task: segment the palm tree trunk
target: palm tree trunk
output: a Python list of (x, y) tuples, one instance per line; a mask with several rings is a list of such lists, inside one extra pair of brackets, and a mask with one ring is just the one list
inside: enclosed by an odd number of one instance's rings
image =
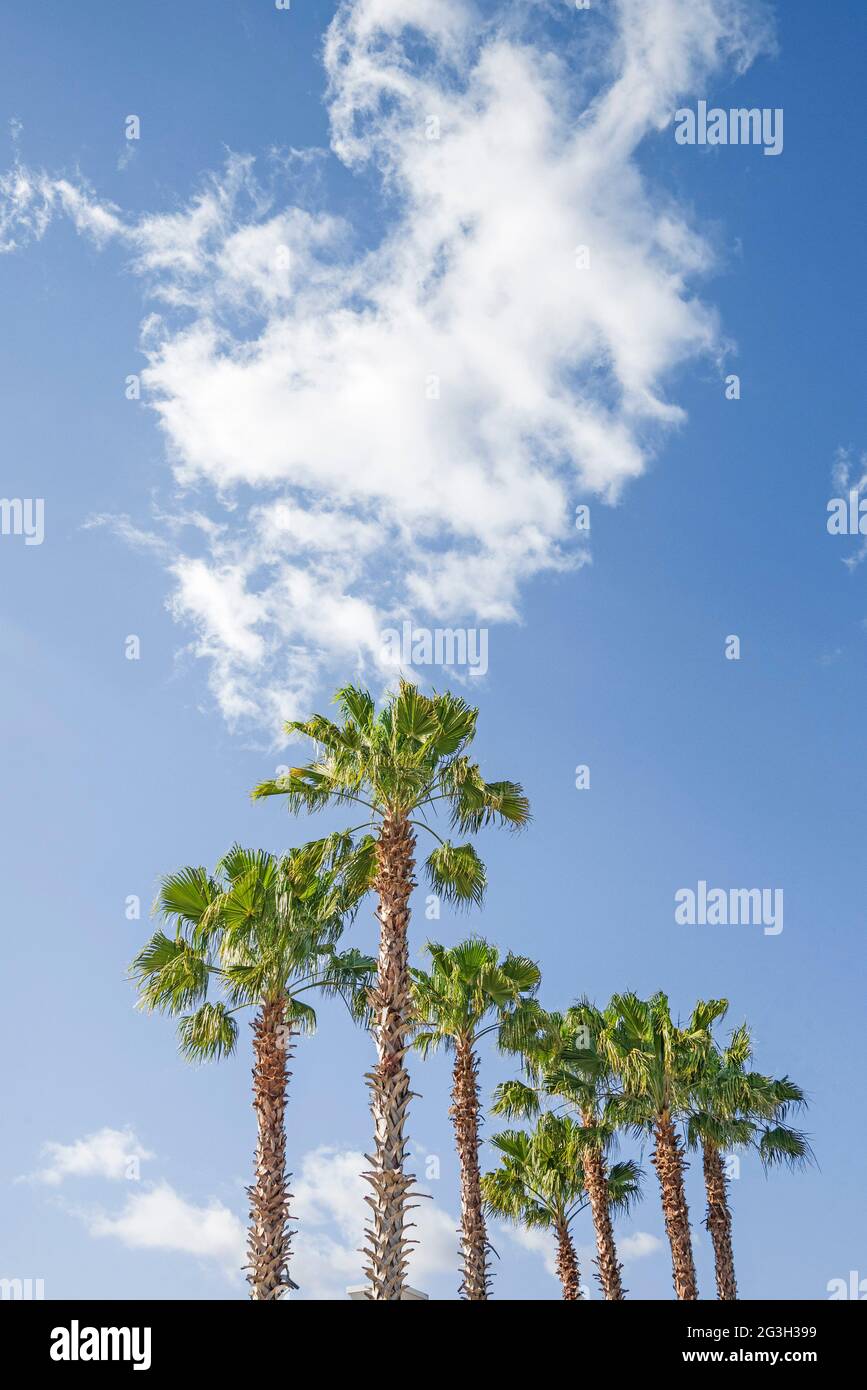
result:
[(364, 1252), (369, 1262), (364, 1269), (370, 1280), (369, 1298), (376, 1301), (400, 1301), (406, 1281), (409, 1241), (406, 1234), (407, 1201), (415, 1176), (403, 1173), (406, 1151), (404, 1127), (411, 1094), (408, 1074), (404, 1064), (410, 1003), (407, 938), (410, 894), (414, 885), (413, 877), (415, 836), (406, 819), (385, 816), (377, 846), (377, 875), (375, 885), (379, 900), (377, 911), (380, 928), (377, 982), (370, 995), (378, 1057), (376, 1068), (368, 1075), (374, 1131), (374, 1155), (366, 1155), (372, 1169), (363, 1175), (374, 1191), (365, 1198), (372, 1210), (372, 1219), (365, 1232), (367, 1240)]
[(458, 1038), (455, 1048), (451, 1114), (453, 1118), (461, 1179), (461, 1240), (463, 1263), (463, 1279), (459, 1290), (468, 1301), (482, 1301), (488, 1299), (488, 1245), (481, 1193), (481, 1182), (478, 1156), (479, 1142), (479, 1112), (477, 1062), (471, 1044)]
[[(596, 1261), (599, 1280), (605, 1300), (616, 1301), (624, 1299), (621, 1277), (622, 1265), (618, 1262), (610, 1211), (610, 1201), (605, 1163), (600, 1150), (594, 1149), (583, 1153), (583, 1169), (586, 1189), (590, 1203), (596, 1241), (597, 1257)], [(582, 1117), (585, 1128), (594, 1124), (593, 1114), (585, 1113)]]
[(258, 1137), (255, 1161), (255, 1183), (246, 1190), (251, 1204), (248, 1242), (250, 1298), (259, 1301), (275, 1301), (297, 1286), (288, 1275), (291, 1233), (288, 1229), (290, 1199), (286, 1161), (285, 1111), (291, 1033), (284, 1023), (285, 1002), (281, 999), (262, 1004), (254, 1022), (253, 1106), (257, 1116)]
[(738, 1300), (731, 1237), (731, 1216), (728, 1200), (728, 1186), (719, 1149), (706, 1142), (703, 1146), (703, 1163), (707, 1202), (706, 1226), (711, 1236), (714, 1250), (717, 1296), (719, 1300)]
[(670, 1115), (667, 1111), (657, 1116), (654, 1130), (655, 1146), (652, 1156), (652, 1163), (656, 1169), (660, 1185), (665, 1226), (671, 1249), (674, 1285), (677, 1298), (681, 1300), (694, 1300), (698, 1297), (690, 1230), (689, 1215), (684, 1186), (684, 1160), (679, 1140)]
[(558, 1247), (557, 1252), (556, 1269), (563, 1288), (563, 1299), (573, 1301), (581, 1299), (580, 1278), (577, 1256), (566, 1221), (559, 1221), (555, 1227)]

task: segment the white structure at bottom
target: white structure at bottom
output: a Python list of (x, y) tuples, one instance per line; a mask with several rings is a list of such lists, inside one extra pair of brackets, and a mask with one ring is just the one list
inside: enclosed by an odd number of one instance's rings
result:
[[(405, 1286), (402, 1292), (401, 1301), (409, 1301), (428, 1300), (430, 1296), (425, 1293), (414, 1289), (409, 1286)], [(369, 1289), (368, 1285), (356, 1286), (347, 1288), (347, 1293), (350, 1299), (357, 1301), (370, 1301), (367, 1297)]]

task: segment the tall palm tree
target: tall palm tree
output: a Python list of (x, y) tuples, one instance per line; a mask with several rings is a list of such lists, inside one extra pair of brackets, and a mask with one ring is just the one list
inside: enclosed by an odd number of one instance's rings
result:
[[(580, 1125), (570, 1118), (548, 1112), (540, 1116), (532, 1133), (508, 1130), (492, 1137), (491, 1143), (502, 1155), (499, 1168), (483, 1176), (482, 1189), (487, 1211), (517, 1225), (553, 1230), (557, 1243), (556, 1269), (562, 1285), (564, 1300), (574, 1301), (582, 1297), (579, 1266), (572, 1234), (573, 1220), (588, 1204), (583, 1167), (583, 1148)], [(609, 1200), (613, 1207), (627, 1210), (640, 1193), (640, 1175), (632, 1161), (613, 1165), (608, 1176)]]
[(623, 1300), (622, 1267), (617, 1256), (609, 1193), (607, 1157), (616, 1139), (617, 1127), (614, 1112), (615, 1077), (594, 1043), (605, 1023), (602, 1014), (585, 999), (564, 1014), (539, 1010), (535, 1019), (524, 1009), (502, 1032), (504, 1048), (521, 1053), (528, 1081), (508, 1081), (497, 1088), (493, 1112), (509, 1117), (532, 1118), (542, 1112), (543, 1105), (557, 1102), (578, 1114), (582, 1124), (581, 1141), (584, 1178), (594, 1226), (597, 1276), (605, 1299), (613, 1302)]
[(713, 1243), (718, 1300), (738, 1299), (732, 1244), (732, 1220), (723, 1152), (735, 1149), (754, 1148), (767, 1169), (782, 1163), (794, 1168), (810, 1161), (811, 1153), (806, 1136), (786, 1122), (790, 1110), (805, 1106), (804, 1092), (788, 1077), (774, 1078), (749, 1069), (753, 1051), (750, 1031), (744, 1024), (732, 1032), (728, 1046), (709, 1050), (695, 1087), (687, 1127), (687, 1142), (691, 1148), (701, 1149), (707, 1204), (705, 1223)]
[(461, 1240), (463, 1279), (459, 1291), (470, 1301), (486, 1300), (489, 1288), (488, 1243), (482, 1199), (478, 1150), (480, 1113), (476, 1046), (485, 1035), (499, 1030), (503, 1023), (534, 995), (542, 978), (538, 966), (527, 958), (508, 953), (501, 962), (497, 948), (476, 936), (450, 949), (432, 942), (427, 947), (433, 964), (430, 973), (413, 968), (411, 989), (414, 1008), (415, 1044), (425, 1055), (441, 1046), (454, 1052), (452, 1100), (451, 1108), (461, 1175)]
[(699, 1001), (685, 1028), (673, 1023), (667, 996), (660, 992), (645, 1002), (632, 993), (616, 994), (605, 1012), (595, 1046), (619, 1080), (622, 1091), (613, 1106), (620, 1122), (638, 1131), (650, 1132), (654, 1140), (652, 1159), (659, 1181), (665, 1226), (671, 1250), (674, 1286), (678, 1300), (696, 1300), (698, 1296), (688, 1210), (684, 1185), (684, 1154), (677, 1127), (689, 1111), (692, 1092), (713, 1043), (711, 1031), (714, 1022), (727, 1011), (727, 1000)]
[[(285, 1121), (288, 1063), (298, 1036), (315, 1028), (315, 1011), (302, 996), (311, 990), (342, 996), (356, 1014), (363, 1012), (362, 999), (375, 971), (375, 961), (354, 950), (339, 952), (335, 946), (352, 906), (335, 872), (317, 873), (312, 866), (317, 856), (302, 848), (281, 858), (236, 846), (219, 863), (213, 876), (202, 867), (187, 867), (164, 878), (156, 905), (164, 919), (175, 924), (173, 937), (158, 929), (132, 963), (142, 1008), (178, 1015), (181, 1053), (189, 1060), (219, 1058), (235, 1051), (238, 1012), (253, 1007), (253, 1099), (258, 1131), (254, 1183), (249, 1187), (248, 1276), (253, 1300), (275, 1301), (297, 1286), (288, 1275), (291, 1243)], [(221, 996), (214, 1000), (207, 998), (213, 982)]]
[[(478, 711), (449, 692), (428, 697), (404, 681), (378, 713), (369, 692), (348, 685), (335, 696), (342, 718), (339, 724), (320, 715), (286, 724), (287, 732), (306, 735), (319, 747), (316, 759), (254, 789), (253, 797), (285, 796), (290, 813), (315, 812), (334, 804), (353, 803), (366, 809), (365, 823), (320, 841), (324, 864), (337, 855), (349, 861), (344, 876), (352, 891), (370, 888), (377, 894), (380, 935), (377, 981), (370, 998), (378, 1061), (370, 1077), (375, 1148), (365, 1177), (371, 1187), (371, 1223), (367, 1230), (369, 1299), (400, 1300), (406, 1281), (408, 1242), (406, 1233), (408, 1202), (414, 1178), (404, 1171), (406, 1156), (405, 1125), (411, 1093), (405, 1062), (410, 1009), (407, 941), (417, 830), (432, 834), (438, 843), (424, 864), (432, 889), (457, 904), (481, 903), (486, 882), (484, 867), (471, 843), (455, 844), (437, 834), (426, 816), (445, 809), (455, 830), (470, 835), (492, 822), (518, 828), (529, 820), (529, 806), (520, 786), (510, 782), (486, 782), (467, 752), (475, 734)], [(362, 830), (370, 831), (356, 843), (351, 837)]]

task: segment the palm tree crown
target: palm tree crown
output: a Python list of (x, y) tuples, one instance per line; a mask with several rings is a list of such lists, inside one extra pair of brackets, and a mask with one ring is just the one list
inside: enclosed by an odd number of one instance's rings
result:
[[(284, 1021), (299, 1033), (314, 1030), (316, 1011), (300, 997), (311, 990), (341, 997), (357, 1013), (376, 962), (354, 949), (338, 952), (335, 945), (354, 907), (336, 869), (321, 874), (312, 870), (319, 853), (304, 847), (279, 858), (264, 851), (233, 847), (220, 861), (213, 876), (204, 867), (186, 867), (164, 878), (155, 909), (176, 927), (174, 937), (157, 930), (132, 964), (132, 975), (138, 982), (141, 1007), (179, 1016), (180, 1051), (191, 1060), (229, 1055), (237, 1045), (237, 1012), (269, 1001), (284, 1000)], [(207, 998), (212, 982), (219, 986), (222, 997), (214, 1001)]]
[(349, 837), (360, 830), (380, 828), (384, 820), (403, 821), (432, 835), (438, 843), (424, 864), (431, 888), (453, 904), (481, 903), (486, 883), (484, 867), (471, 843), (456, 845), (438, 835), (426, 817), (445, 809), (453, 829), (469, 835), (492, 823), (520, 828), (529, 821), (529, 802), (516, 782), (485, 782), (478, 765), (466, 755), (475, 735), (479, 711), (449, 692), (427, 696), (405, 680), (378, 713), (370, 693), (347, 685), (334, 696), (343, 718), (339, 724), (321, 715), (286, 723), (286, 733), (307, 735), (317, 746), (317, 758), (253, 789), (253, 799), (284, 795), (290, 813), (315, 812), (335, 804), (356, 804), (368, 810), (370, 819), (351, 830), (326, 837), (321, 843), (324, 857), (342, 856), (347, 882), (362, 890), (373, 886), (376, 874), (376, 836), (367, 834), (354, 844)]
[[(449, 1051), (460, 1041), (473, 1045), (488, 1033), (498, 1030), (513, 1012), (534, 995), (542, 978), (538, 965), (529, 958), (508, 953), (501, 962), (498, 948), (477, 936), (450, 948), (431, 942), (426, 948), (432, 960), (432, 971), (411, 970), (413, 1000), (415, 1012), (415, 1044), (424, 1054), (443, 1046)], [(494, 1020), (486, 1027), (481, 1026), (490, 1015)]]

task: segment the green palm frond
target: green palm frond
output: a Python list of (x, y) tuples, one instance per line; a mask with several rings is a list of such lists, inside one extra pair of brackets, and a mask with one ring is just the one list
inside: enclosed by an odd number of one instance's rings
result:
[(607, 1171), (607, 1180), (610, 1205), (613, 1211), (622, 1215), (628, 1214), (641, 1199), (643, 1194), (643, 1173), (639, 1165), (632, 1160), (614, 1163)]
[(205, 997), (209, 980), (209, 965), (206, 957), (181, 938), (171, 939), (158, 930), (135, 959), (131, 968), (131, 975), (139, 985), (139, 1005), (147, 1011), (178, 1013), (189, 1008)]
[(334, 699), (348, 723), (355, 726), (363, 733), (369, 735), (372, 730), (375, 716), (375, 704), (369, 692), (357, 687), (347, 685), (336, 692)]
[(537, 1090), (518, 1080), (511, 1080), (500, 1084), (496, 1087), (491, 1111), (508, 1119), (532, 1119), (539, 1115), (541, 1108), (540, 1096)]
[(178, 1029), (179, 1044), (182, 1055), (189, 1061), (208, 1060), (229, 1055), (234, 1051), (237, 1039), (237, 1024), (225, 1005), (221, 1002), (211, 1003), (205, 1002), (195, 1013), (181, 1017)]
[(317, 1016), (313, 1007), (296, 996), (290, 995), (286, 1000), (284, 1017), (287, 1026), (291, 1028), (293, 1032), (300, 1034), (314, 1034), (317, 1024)]
[(456, 846), (448, 842), (443, 842), (432, 851), (425, 864), (428, 880), (433, 890), (446, 901), (457, 907), (482, 904), (486, 887), (486, 871), (474, 847), (470, 844)]
[(759, 1154), (766, 1169), (783, 1166), (793, 1169), (806, 1166), (816, 1161), (806, 1135), (786, 1125), (777, 1125), (766, 1129), (761, 1132), (758, 1145)]

